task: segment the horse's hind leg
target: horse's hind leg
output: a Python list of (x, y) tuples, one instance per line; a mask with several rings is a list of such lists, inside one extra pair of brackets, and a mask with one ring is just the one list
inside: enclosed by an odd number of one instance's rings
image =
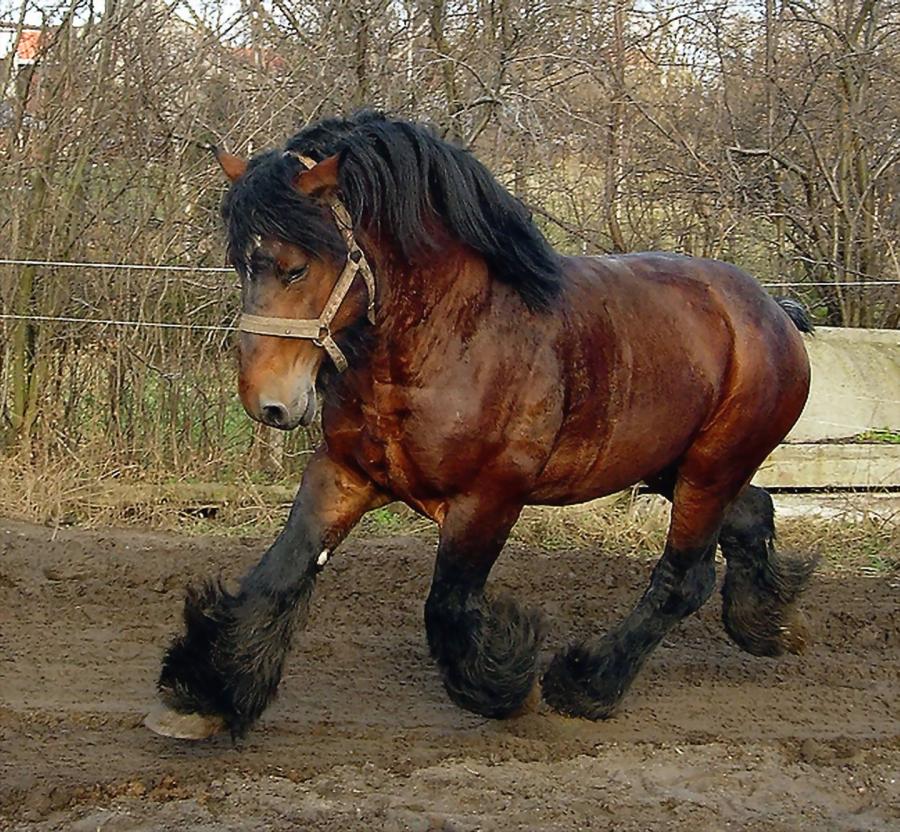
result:
[(542, 633), (541, 618), (536, 611), (522, 609), (510, 598), (492, 598), (483, 591), (486, 579), (518, 515), (520, 507), (509, 508), (494, 506), (468, 498), (451, 505), (443, 522), (433, 581), (425, 609), (426, 631), (431, 652), (440, 669), (446, 690), (452, 701), (462, 707), (488, 717), (500, 718), (513, 715), (522, 708), (535, 686), (537, 654)]
[(786, 652), (797, 653), (804, 648), (807, 636), (805, 618), (795, 604), (806, 587), (815, 566), (815, 561), (784, 558), (775, 551), (774, 511), (771, 497), (763, 488), (748, 486), (728, 509), (718, 540), (728, 564), (723, 589), (723, 622), (727, 632), (737, 645), (751, 654), (761, 656), (777, 656)]
[(649, 587), (625, 620), (605, 635), (574, 645), (554, 657), (543, 679), (542, 688), (544, 699), (555, 709), (564, 714), (598, 719), (610, 716), (648, 657), (664, 637), (679, 621), (699, 609), (715, 589), (714, 555), (718, 530), (728, 502), (740, 486), (717, 483), (700, 488), (681, 475), (675, 485), (671, 524), (665, 551), (654, 570)]

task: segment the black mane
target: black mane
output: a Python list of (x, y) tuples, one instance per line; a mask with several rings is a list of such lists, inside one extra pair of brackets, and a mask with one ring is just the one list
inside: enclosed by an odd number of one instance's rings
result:
[[(435, 249), (437, 242), (430, 230), (429, 216), (438, 216), (448, 232), (483, 255), (494, 277), (514, 288), (531, 309), (545, 309), (562, 287), (560, 260), (532, 221), (528, 209), (499, 185), (485, 167), (470, 153), (439, 138), (424, 125), (389, 118), (367, 110), (347, 119), (329, 118), (302, 130), (287, 142), (286, 149), (320, 160), (339, 153), (339, 194), (358, 225), (364, 218), (389, 234), (405, 258), (411, 262)], [(317, 255), (345, 253), (344, 244), (322, 204), (299, 194), (290, 186), (299, 169), (299, 161), (281, 151), (269, 151), (251, 159), (247, 172), (230, 191), (223, 205), (223, 216), (228, 227), (230, 254), (236, 264), (242, 263), (255, 235), (273, 235), (292, 242)]]

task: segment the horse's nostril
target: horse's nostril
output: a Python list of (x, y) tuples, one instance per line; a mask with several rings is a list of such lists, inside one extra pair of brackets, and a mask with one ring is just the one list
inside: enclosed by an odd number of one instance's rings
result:
[(276, 427), (281, 427), (287, 424), (288, 420), (288, 412), (286, 407), (279, 403), (269, 403), (261, 405), (262, 420), (269, 425)]

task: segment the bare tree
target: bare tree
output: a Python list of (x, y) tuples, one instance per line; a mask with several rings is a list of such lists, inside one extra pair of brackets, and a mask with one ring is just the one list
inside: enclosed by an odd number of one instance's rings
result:
[[(224, 266), (217, 209), (224, 187), (202, 146), (213, 141), (245, 154), (270, 146), (314, 119), (368, 105), (433, 123), (447, 136), (471, 148), (529, 205), (555, 245), (574, 253), (663, 248), (734, 260), (765, 280), (792, 281), (826, 324), (896, 327), (900, 205), (897, 200), (900, 151), (900, 5), (894, 0), (758, 0), (740, 5), (702, 0), (612, 0), (563, 4), (517, 0), (246, 0), (234, 7), (203, 0), (108, 0), (102, 11), (81, 0), (31, 6), (32, 0), (0, 0), (0, 32), (8, 47), (0, 65), (0, 186), (13, 197), (0, 204), (0, 249), (13, 260), (178, 265), (212, 269)], [(228, 338), (217, 330), (165, 330), (6, 318), (0, 321), (0, 425), (5, 446), (34, 458), (64, 454), (102, 459), (107, 469), (145, 475), (236, 476), (265, 467), (273, 477), (295, 474), (313, 438), (295, 433), (282, 446), (250, 428), (234, 395)], [(230, 273), (0, 264), (0, 303), (5, 314), (223, 326), (232, 322), (238, 299)]]

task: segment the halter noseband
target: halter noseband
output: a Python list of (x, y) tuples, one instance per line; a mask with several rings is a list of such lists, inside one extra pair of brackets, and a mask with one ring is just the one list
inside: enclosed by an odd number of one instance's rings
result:
[[(357, 244), (352, 232), (352, 222), (346, 207), (336, 198), (331, 198), (329, 204), (336, 223), (345, 241), (348, 251), (346, 262), (319, 317), (315, 319), (276, 318), (243, 313), (238, 324), (238, 331), (262, 335), (312, 340), (314, 344), (325, 350), (340, 373), (348, 368), (347, 359), (333, 338), (330, 327), (358, 272), (365, 281), (368, 296), (367, 317), (371, 323), (375, 323), (375, 288), (374, 275), (363, 252)], [(317, 164), (313, 159), (288, 151), (284, 154), (294, 156), (309, 170)]]

